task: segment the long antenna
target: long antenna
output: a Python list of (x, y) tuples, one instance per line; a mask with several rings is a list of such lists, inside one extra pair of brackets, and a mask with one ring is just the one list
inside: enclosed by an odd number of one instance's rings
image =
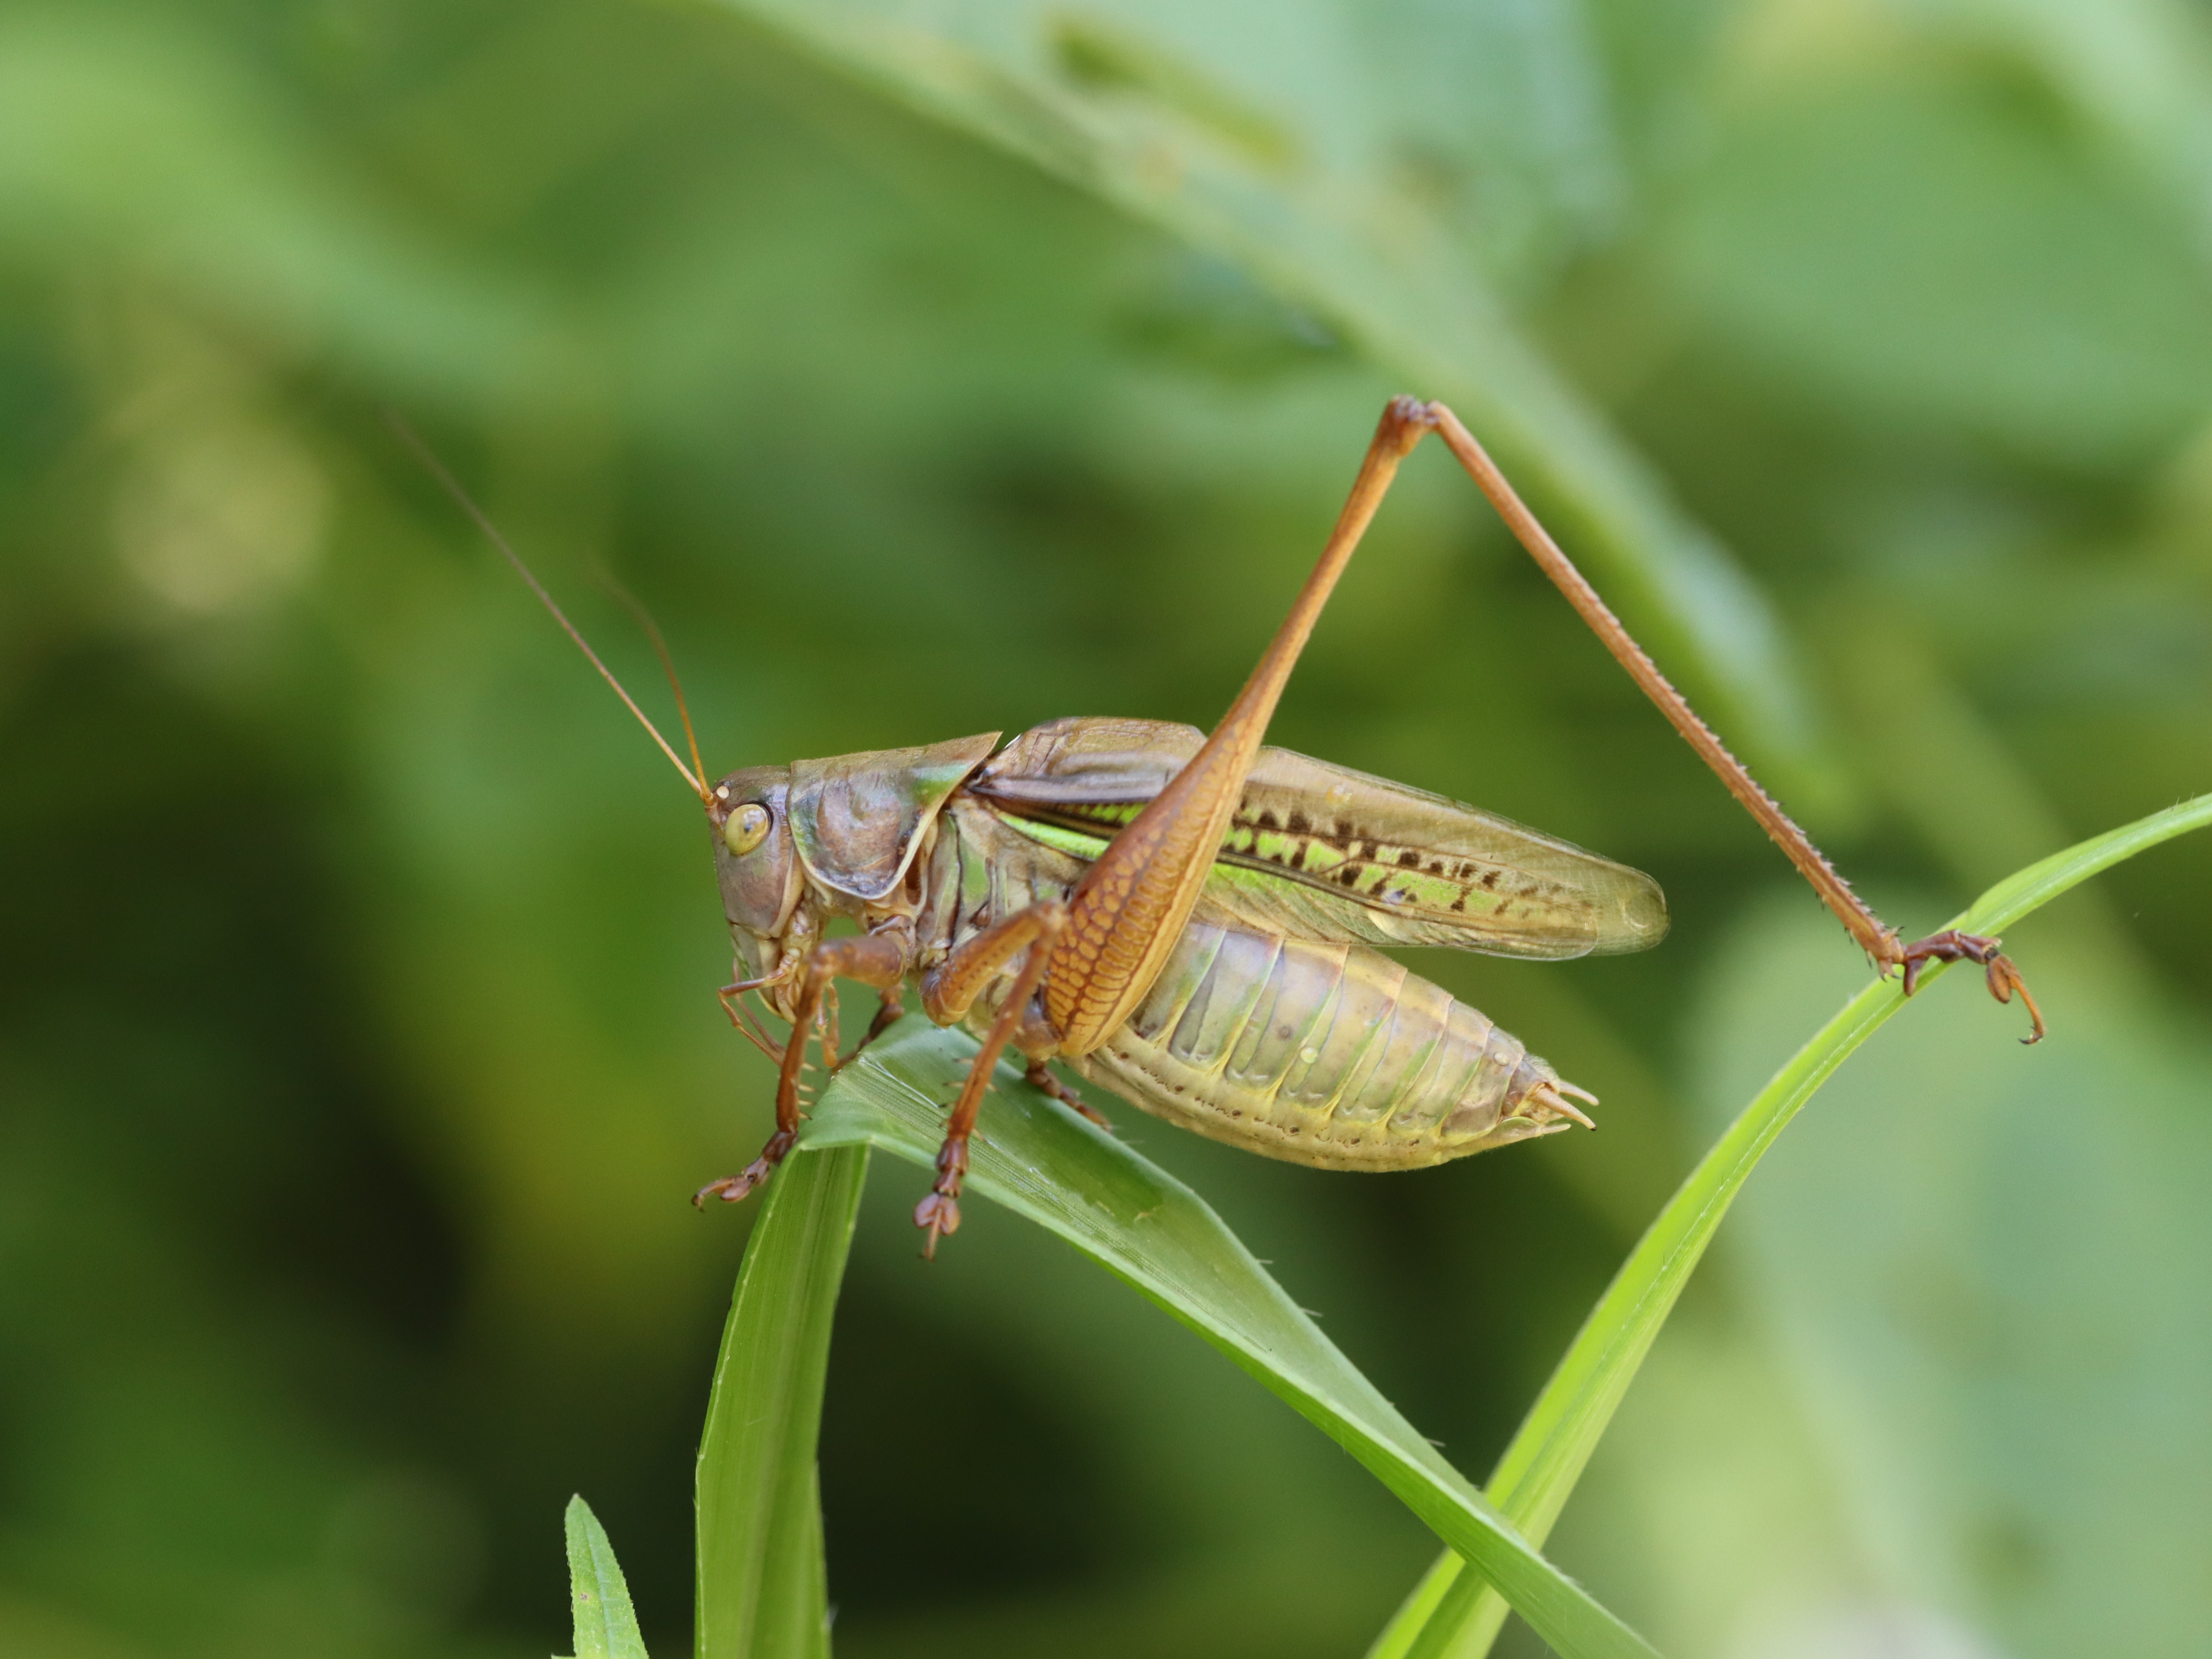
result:
[[(712, 807), (714, 798), (697, 772), (687, 766), (578, 630), (532, 570), (487, 515), (404, 419), (394, 410), (386, 410), (387, 422), (430, 475), (447, 491), (483, 533), (507, 560), (669, 759), (702, 801)], [(667, 656), (654, 629), (655, 643), (665, 663)], [(684, 716), (687, 736), (690, 726), (687, 711)], [(695, 740), (691, 746), (696, 765), (698, 754)]]
[(674, 698), (687, 740), (694, 772), (703, 779), (704, 769), (680, 678), (660, 628), (645, 604), (611, 573), (601, 568), (597, 573), (603, 584), (628, 608), (647, 637), (659, 661)]

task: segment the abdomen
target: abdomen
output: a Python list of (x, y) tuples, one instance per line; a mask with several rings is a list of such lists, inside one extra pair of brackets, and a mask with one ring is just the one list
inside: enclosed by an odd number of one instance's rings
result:
[[(1557, 1074), (1484, 1015), (1367, 946), (1285, 939), (1229, 922), (1194, 918), (1145, 1000), (1121, 1029), (1071, 1068), (1147, 1111), (1194, 1131), (1270, 1157), (1325, 1167), (1380, 1171), (1430, 1165), (1566, 1127), (1546, 1099)], [(1040, 899), (1066, 897), (1085, 866), (1007, 829), (984, 808), (956, 796), (931, 850), (917, 925), (923, 969), (997, 920)], [(965, 1022), (981, 1035), (1012, 972), (1012, 965)]]
[(1105, 1045), (1072, 1066), (1146, 1110), (1198, 1133), (1271, 1157), (1328, 1168), (1381, 1171), (1429, 1165), (1567, 1127), (1553, 1109), (1556, 1073), (1482, 1014), (1379, 953), (1358, 945), (1306, 943), (1194, 919), (1143, 1004)]

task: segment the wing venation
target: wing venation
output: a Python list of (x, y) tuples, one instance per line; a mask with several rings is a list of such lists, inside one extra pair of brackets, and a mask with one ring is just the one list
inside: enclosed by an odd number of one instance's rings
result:
[[(1273, 747), (1261, 749), (1205, 891), (1206, 906), (1252, 924), (1308, 939), (1453, 947), (1506, 956), (1556, 958), (1642, 950), (1657, 943), (1668, 928), (1665, 904), (1656, 884), (1641, 872), (1495, 815), (1404, 785)], [(1194, 727), (1164, 722), (1090, 717), (1052, 722), (1024, 733), (975, 775), (969, 789), (1064, 851), (1103, 846), (1197, 750), (1204, 737)]]

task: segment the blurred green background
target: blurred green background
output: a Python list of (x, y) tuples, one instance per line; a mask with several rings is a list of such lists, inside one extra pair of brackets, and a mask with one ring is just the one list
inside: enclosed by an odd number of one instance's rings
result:
[[(688, 1640), (690, 1462), (747, 1213), (693, 1214), (684, 1197), (759, 1144), (771, 1079), (712, 1001), (728, 956), (695, 806), (625, 715), (382, 424), (391, 405), (429, 434), (651, 708), (668, 707), (649, 653), (596, 576), (615, 573), (660, 617), (717, 770), (1109, 713), (1211, 722), (1234, 692), (1318, 546), (1388, 393), (1454, 399), (1661, 656), (1896, 922), (1918, 932), (2019, 863), (2212, 785), (2212, 12), (2190, 0), (1315, 0), (782, 5), (500, 0), (10, 3), (0, 25), (0, 1650), (31, 1659), (544, 1654), (567, 1644), (559, 1507), (580, 1489), (620, 1547), (657, 1653)], [(2131, 863), (2010, 940), (2053, 1022), (2041, 1049), (1958, 975), (1856, 1060), (1761, 1171), (1567, 1514), (1553, 1553), (1669, 1651), (1737, 1656), (2212, 1652), (2210, 844)], [(1676, 931), (1649, 957), (1551, 966), (1421, 960), (1605, 1099), (1602, 1132), (1405, 1177), (1335, 1176), (1237, 1156), (1120, 1109), (1123, 1133), (1200, 1188), (1413, 1419), (1480, 1476), (1626, 1246), (1708, 1137), (1865, 972), (1841, 932), (1536, 576), (1440, 452), (1412, 462), (1289, 690), (1278, 741), (1487, 805), (1656, 872)], [(932, 1268), (916, 1262), (908, 1171), (885, 1166), (871, 1191), (836, 1341), (822, 1460), (837, 1644), (848, 1656), (1356, 1654), (1431, 1557), (1427, 1536), (1341, 1455), (1191, 1337), (1046, 1239), (985, 1208)]]

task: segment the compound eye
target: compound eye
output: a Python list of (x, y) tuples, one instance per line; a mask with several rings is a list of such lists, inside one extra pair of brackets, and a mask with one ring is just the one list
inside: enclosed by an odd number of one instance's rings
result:
[(757, 803), (746, 803), (735, 809), (726, 820), (724, 829), (726, 844), (733, 856), (743, 857), (757, 848), (766, 837), (771, 824), (771, 815), (766, 807)]

